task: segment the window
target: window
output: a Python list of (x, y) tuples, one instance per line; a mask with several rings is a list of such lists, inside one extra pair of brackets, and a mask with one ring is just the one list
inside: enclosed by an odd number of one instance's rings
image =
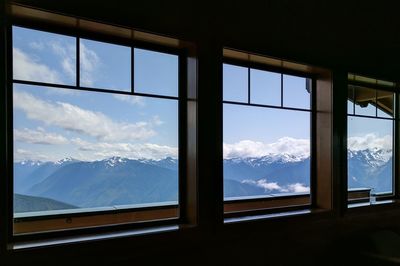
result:
[(396, 111), (395, 102), (394, 84), (351, 74), (349, 75), (348, 96), (348, 188), (349, 192), (348, 197), (349, 202), (369, 202), (371, 197), (372, 203), (377, 200), (393, 196), (394, 192), (394, 139)]
[(13, 172), (14, 202), (14, 234), (19, 234), (72, 228), (179, 218), (180, 186), (180, 161), (180, 133), (180, 106), (179, 67), (179, 51), (150, 50), (145, 47), (118, 44), (13, 26), (12, 30), (13, 40), (13, 140), (14, 162)]
[(225, 214), (237, 212), (264, 209), (273, 209), (287, 207), (301, 207), (310, 206), (311, 167), (312, 163), (311, 151), (312, 133), (312, 80), (307, 74), (286, 74), (276, 70), (271, 71), (268, 67), (256, 66), (228, 62), (223, 65), (223, 157)]

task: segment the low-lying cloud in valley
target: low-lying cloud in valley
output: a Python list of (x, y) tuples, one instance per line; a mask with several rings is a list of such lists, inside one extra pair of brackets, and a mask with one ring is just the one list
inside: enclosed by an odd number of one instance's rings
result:
[(260, 179), (258, 180), (243, 180), (242, 183), (252, 185), (263, 188), (265, 192), (284, 193), (306, 193), (310, 192), (310, 188), (300, 183), (295, 183), (282, 186), (280, 185), (276, 182), (268, 182), (267, 179)]

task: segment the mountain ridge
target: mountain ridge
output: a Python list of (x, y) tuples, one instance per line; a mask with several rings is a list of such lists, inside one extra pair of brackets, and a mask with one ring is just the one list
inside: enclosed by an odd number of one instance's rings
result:
[[(178, 159), (168, 157), (159, 160), (145, 159), (130, 159), (117, 156), (95, 161), (84, 161), (68, 158), (54, 162), (27, 161), (14, 163), (15, 183), (15, 193), (36, 197), (44, 197), (79, 207), (93, 207), (169, 201), (177, 201), (179, 188), (178, 181)], [(302, 159), (284, 156), (267, 156), (223, 159), (224, 173), (224, 197), (241, 197), (282, 193), (297, 193), (309, 191), (310, 183), (310, 157)], [(391, 190), (392, 163), (391, 150), (377, 150), (348, 151), (349, 167), (348, 171), (349, 179), (349, 188), (364, 187), (375, 187), (378, 192)]]

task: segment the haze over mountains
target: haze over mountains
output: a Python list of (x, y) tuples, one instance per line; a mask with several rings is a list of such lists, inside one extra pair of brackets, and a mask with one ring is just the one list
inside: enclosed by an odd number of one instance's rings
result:
[[(160, 160), (153, 160), (149, 159), (137, 160), (118, 157), (113, 157), (105, 160), (86, 162), (67, 158), (56, 162), (22, 161), (14, 164), (15, 184), (15, 200), (14, 208), (15, 212), (28, 212), (32, 211), (117, 206), (122, 205), (164, 202), (178, 202), (178, 161), (170, 157)], [(224, 194), (226, 198), (276, 194), (283, 193), (309, 193), (310, 181), (310, 158), (290, 156), (286, 155), (270, 155), (258, 157), (236, 158), (224, 159)], [(375, 187), (377, 192), (381, 192), (391, 190), (392, 162), (391, 151), (381, 150), (365, 150), (361, 151), (349, 151), (349, 188), (366, 187)]]

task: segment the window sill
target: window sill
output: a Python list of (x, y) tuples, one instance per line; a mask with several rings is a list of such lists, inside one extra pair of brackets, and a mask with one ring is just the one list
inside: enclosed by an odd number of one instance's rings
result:
[(14, 235), (18, 236), (23, 235), (41, 233), (62, 231), (69, 230), (79, 230), (85, 228), (91, 228), (102, 227), (112, 225), (121, 225), (135, 223), (145, 223), (153, 221), (160, 221), (162, 220), (169, 221), (169, 224), (173, 224), (173, 220), (177, 220), (178, 215), (179, 215), (177, 206), (166, 205), (164, 206), (156, 206), (137, 209), (122, 209), (104, 210), (105, 208), (100, 209), (84, 209), (83, 212), (70, 213), (66, 212), (52, 211), (52, 215), (48, 215), (48, 212), (44, 213), (28, 213), (28, 217), (26, 214), (18, 214), (14, 220)]
[(69, 237), (58, 238), (50, 239), (37, 240), (22, 242), (13, 243), (8, 245), (8, 250), (24, 250), (44, 247), (55, 246), (70, 244), (86, 242), (93, 241), (105, 240), (128, 237), (137, 236), (170, 232), (178, 231), (180, 227), (177, 225), (170, 225), (166, 226), (163, 226), (147, 228), (130, 230), (126, 230), (117, 232), (111, 232), (98, 234), (84, 235)]
[(399, 209), (400, 204), (400, 200), (394, 199), (390, 199), (386, 200), (382, 200), (378, 201), (374, 204), (370, 204), (369, 202), (348, 204), (347, 209), (345, 216), (349, 217), (353, 216), (364, 215), (369, 215), (373, 213), (380, 212), (384, 212), (388, 211), (392, 212), (394, 210), (398, 211)]
[(238, 217), (229, 218), (225, 218), (224, 220), (224, 224), (231, 224), (245, 222), (252, 221), (267, 220), (280, 218), (285, 217), (303, 216), (313, 214), (311, 213), (320, 212), (309, 209), (302, 209), (304, 210), (286, 211), (278, 212), (259, 215), (250, 215)]
[[(259, 196), (248, 197), (232, 198), (224, 198), (224, 208), (225, 218), (239, 217), (248, 216), (252, 216), (260, 214), (264, 215), (267, 210), (270, 213), (278, 213), (293, 211), (309, 209), (310, 207), (310, 193), (290, 193), (285, 194), (281, 193), (282, 194), (275, 194)], [(258, 212), (256, 213), (250, 213), (252, 212)]]
[(358, 208), (363, 207), (372, 207), (382, 205), (394, 204), (397, 202), (394, 200), (384, 200), (380, 201), (376, 201), (376, 203), (372, 204), (370, 202), (356, 203), (349, 203), (348, 205), (348, 209)]

